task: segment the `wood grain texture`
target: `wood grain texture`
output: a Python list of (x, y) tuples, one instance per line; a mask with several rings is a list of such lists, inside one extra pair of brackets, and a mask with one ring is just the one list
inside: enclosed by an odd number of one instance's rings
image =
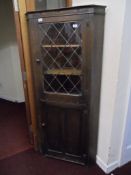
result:
[(67, 7), (72, 7), (72, 0), (67, 0)]
[(19, 8), (20, 12), (19, 13), (20, 17), (21, 33), (23, 48), (23, 52), (24, 56), (25, 66), (27, 77), (27, 85), (29, 98), (29, 102), (31, 115), (32, 127), (34, 139), (35, 148), (37, 149), (37, 141), (36, 136), (37, 138), (36, 120), (36, 115), (34, 99), (34, 93), (32, 79), (31, 67), (30, 58), (30, 51), (29, 47), (28, 34), (27, 23), (26, 19), (25, 14), (27, 11), (26, 7), (26, 3), (25, 0), (18, 0)]
[(26, 7), (27, 11), (35, 11), (36, 7), (35, 9), (35, 0), (26, 0)]
[[(90, 30), (91, 41), (90, 42), (92, 43), (90, 49), (90, 63), (91, 67), (90, 72), (90, 78), (89, 93), (89, 97), (90, 101), (89, 106), (90, 110), (89, 111), (89, 116), (90, 116), (88, 120), (89, 126), (89, 131), (90, 131), (88, 136), (89, 140), (89, 144), (88, 151), (90, 154), (90, 158), (94, 160), (95, 162), (95, 157), (97, 153), (98, 135), (99, 118), (100, 106), (100, 100), (101, 82), (102, 71), (103, 55), (103, 46), (104, 28), (104, 15), (95, 15), (91, 17), (90, 23), (88, 23), (87, 28), (87, 30)], [(91, 134), (94, 133), (93, 135)]]
[[(24, 55), (23, 50), (22, 40), (21, 33), (21, 29), (19, 16), (19, 12), (15, 12), (14, 10), (15, 23), (16, 29), (17, 40), (19, 52), (20, 58), (21, 67), (21, 71), (22, 73), (26, 72), (25, 65)], [(27, 80), (23, 77), (22, 76), (23, 81), (23, 85), (25, 98), (26, 110), (26, 114), (28, 126), (28, 128), (30, 139), (30, 143), (34, 144), (33, 143), (33, 133), (31, 131), (30, 127), (32, 126), (31, 115), (30, 110), (29, 97), (27, 84)]]

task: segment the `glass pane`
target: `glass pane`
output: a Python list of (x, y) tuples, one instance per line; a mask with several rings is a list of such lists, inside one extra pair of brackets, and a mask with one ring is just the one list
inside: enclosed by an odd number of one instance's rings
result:
[(44, 78), (44, 91), (49, 92), (57, 93), (76, 94), (81, 94), (81, 77), (82, 55), (82, 47), (81, 28), (81, 24), (78, 22), (72, 22), (68, 23), (40, 23), (39, 26), (41, 32), (43, 37), (41, 41), (41, 47), (42, 59)]
[(35, 0), (36, 11), (37, 10), (42, 10), (55, 9), (62, 8), (66, 7), (66, 0)]
[(35, 0), (35, 9), (38, 10), (45, 10), (46, 8), (46, 0)]

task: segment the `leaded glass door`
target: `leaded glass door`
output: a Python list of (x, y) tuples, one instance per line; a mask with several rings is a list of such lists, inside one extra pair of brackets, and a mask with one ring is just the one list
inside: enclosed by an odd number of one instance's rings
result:
[(59, 23), (45, 23), (39, 24), (39, 28), (41, 32), (43, 37), (41, 41), (42, 66), (43, 72), (43, 89), (44, 93), (59, 93), (69, 95), (81, 95), (82, 93), (81, 87), (82, 71), (82, 47), (81, 28), (81, 24), (78, 22), (73, 21), (75, 22)]

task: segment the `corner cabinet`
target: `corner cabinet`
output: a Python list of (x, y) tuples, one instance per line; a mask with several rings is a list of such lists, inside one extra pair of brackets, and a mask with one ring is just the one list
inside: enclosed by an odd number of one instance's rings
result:
[(100, 93), (101, 80), (102, 60), (103, 35), (104, 27), (104, 22), (105, 6), (97, 6), (91, 5), (89, 6), (85, 6), (62, 9), (33, 12), (27, 13), (27, 17), (29, 30), (30, 42), (31, 58), (34, 90), (37, 115), (38, 136), (39, 150), (47, 156), (82, 164), (88, 163), (89, 160), (95, 160), (97, 147), (98, 123), (99, 115)]

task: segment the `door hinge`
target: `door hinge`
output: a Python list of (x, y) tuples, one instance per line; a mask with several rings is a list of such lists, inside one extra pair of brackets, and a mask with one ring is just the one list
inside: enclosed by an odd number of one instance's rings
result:
[(13, 0), (14, 11), (17, 12), (19, 12), (19, 7), (18, 0)]
[(23, 81), (27, 81), (27, 75), (25, 71), (22, 73)]

